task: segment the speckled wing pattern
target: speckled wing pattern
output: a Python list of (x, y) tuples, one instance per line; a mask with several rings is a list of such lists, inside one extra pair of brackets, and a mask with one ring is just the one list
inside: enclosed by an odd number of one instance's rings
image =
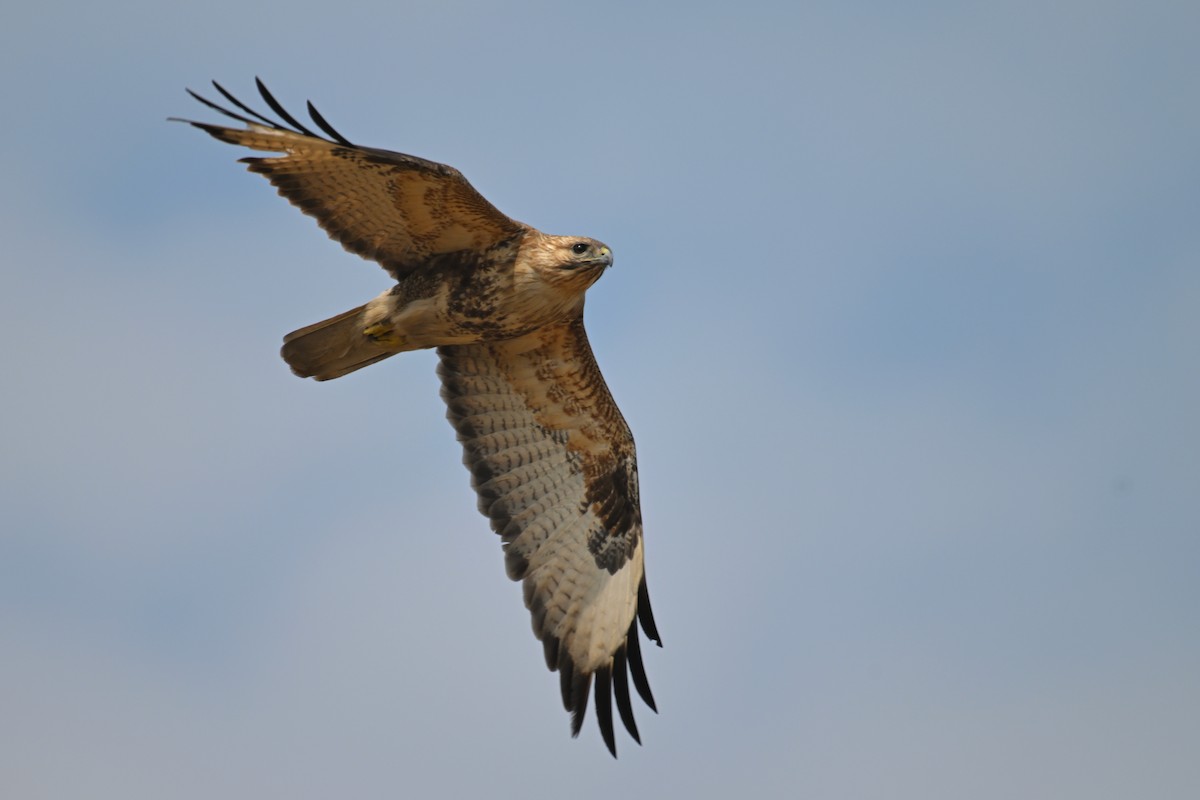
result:
[(648, 637), (662, 645), (651, 612), (644, 575), (642, 529), (633, 438), (595, 363), (580, 317), (515, 339), (438, 348), (443, 396), (463, 449), (481, 509), (504, 542), (509, 577), (523, 581), (526, 605), (531, 610), (534, 633), (543, 641), (548, 668), (560, 672), (563, 704), (572, 715), (572, 735), (581, 729), (594, 676), (596, 714), (606, 745), (615, 756), (612, 710), (613, 697), (625, 728), (640, 742), (630, 700), (629, 676), (643, 700), (655, 710), (640, 654), (637, 619)]
[(253, 157), (242, 159), (250, 171), (264, 175), (286, 199), (314, 218), (327, 233), (349, 251), (380, 264), (397, 279), (421, 267), (433, 256), (465, 251), (481, 253), (529, 229), (496, 209), (453, 167), (400, 153), (355, 145), (337, 133), (309, 103), (309, 115), (329, 138), (319, 136), (289, 115), (259, 80), (258, 88), (265, 101), (288, 125), (281, 124), (247, 107), (214, 81), (214, 86), (231, 103), (253, 119), (189, 91), (199, 101), (225, 115), (246, 123), (248, 128), (231, 128), (183, 119), (220, 140), (257, 150), (284, 153), (274, 157)]

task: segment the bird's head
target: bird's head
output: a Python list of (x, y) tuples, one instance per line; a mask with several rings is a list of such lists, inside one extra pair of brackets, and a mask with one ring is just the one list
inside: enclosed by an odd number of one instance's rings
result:
[(613, 262), (612, 252), (608, 246), (594, 239), (583, 237), (542, 235), (528, 252), (528, 265), (541, 281), (550, 286), (571, 292), (581, 293), (593, 284)]

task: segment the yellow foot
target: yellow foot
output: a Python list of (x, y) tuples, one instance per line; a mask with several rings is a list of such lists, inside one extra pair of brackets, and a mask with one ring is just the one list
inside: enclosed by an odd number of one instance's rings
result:
[(363, 330), (363, 334), (377, 344), (388, 347), (400, 347), (403, 343), (403, 337), (399, 336), (390, 325), (383, 323), (379, 323), (368, 327)]

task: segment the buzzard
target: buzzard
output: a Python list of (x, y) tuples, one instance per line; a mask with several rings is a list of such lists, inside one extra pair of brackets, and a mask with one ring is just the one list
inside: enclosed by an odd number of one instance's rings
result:
[(241, 159), (349, 251), (383, 266), (396, 284), (363, 305), (286, 335), (281, 354), (296, 375), (329, 381), (404, 351), (437, 347), (441, 392), (478, 496), (478, 506), (502, 539), (508, 576), (523, 582), (524, 598), (550, 670), (560, 672), (562, 699), (577, 737), (595, 678), (594, 705), (603, 740), (615, 757), (612, 701), (631, 737), (641, 743), (632, 709), (629, 680), (649, 708), (657, 711), (644, 669), (636, 626), (661, 646), (647, 594), (634, 441), (592, 355), (583, 324), (584, 292), (613, 264), (610, 248), (591, 237), (547, 235), (498, 211), (454, 168), (409, 155), (353, 144), (331, 127), (310, 102), (307, 110), (320, 135), (293, 118), (256, 78), (261, 97), (282, 123), (251, 109), (214, 81), (213, 86), (236, 111), (187, 90), (198, 102), (246, 126), (233, 128), (181, 119), (222, 141), (280, 155)]

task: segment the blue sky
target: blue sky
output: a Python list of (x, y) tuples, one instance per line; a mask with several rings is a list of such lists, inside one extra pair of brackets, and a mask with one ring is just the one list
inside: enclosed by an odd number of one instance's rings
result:
[[(0, 434), (0, 781), (8, 797), (180, 798), (441, 795), (605, 798), (617, 794), (842, 798), (1183, 797), (1200, 792), (1200, 414), (1200, 104), (1200, 12), (1190, 3), (638, 4), (475, 3), (205, 4), (184, 11), (142, 1), (15, 8), (0, 31), (3, 248), (0, 314), (8, 341)], [(437, 392), (432, 353), (413, 353), (327, 385), (296, 380), (276, 355), (282, 334), (365, 301), (389, 284), (382, 271), (347, 254), (234, 160), (242, 154), (166, 117), (214, 118), (182, 92), (215, 78), (249, 100), (257, 74), (292, 108), (310, 98), (348, 138), (455, 164), (503, 211), (549, 232), (591, 235), (613, 246), (617, 264), (590, 293), (587, 321), (596, 356), (638, 440), (650, 587), (666, 648), (645, 654), (661, 715), (639, 712), (644, 748), (619, 739), (620, 761), (610, 760), (591, 721), (574, 742), (515, 585), (505, 578), (499, 542), (479, 515)]]

